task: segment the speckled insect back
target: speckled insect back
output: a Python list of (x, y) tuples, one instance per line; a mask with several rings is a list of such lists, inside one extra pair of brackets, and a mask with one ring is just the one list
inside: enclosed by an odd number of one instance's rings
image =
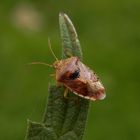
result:
[(95, 101), (96, 100), (100, 100), (104, 99), (106, 95), (105, 93), (105, 89), (101, 82), (100, 81), (96, 74), (80, 61), (78, 57), (71, 57), (63, 60), (59, 60), (55, 61), (53, 65), (56, 70), (56, 80), (58, 83), (62, 83), (64, 86), (77, 95), (81, 97)]

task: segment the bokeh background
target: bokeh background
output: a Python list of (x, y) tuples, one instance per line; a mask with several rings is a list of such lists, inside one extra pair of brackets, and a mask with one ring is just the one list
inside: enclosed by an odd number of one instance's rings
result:
[(43, 0), (27, 0), (23, 1), (15, 0), (11, 1), (5, 0), (1, 0), (0, 3), (0, 140), (20, 140), (25, 138), (27, 123), (27, 119), (39, 122), (41, 121), (46, 103), (48, 84), (53, 79), (48, 75), (54, 72), (52, 69), (45, 66), (35, 65), (27, 67), (26, 64), (33, 61), (44, 61), (50, 64), (55, 60), (49, 50), (47, 40), (49, 35), (53, 49), (58, 57), (61, 58), (61, 43), (59, 34), (58, 15), (60, 11), (66, 12), (71, 18), (77, 30), (83, 51), (85, 63), (97, 72), (106, 88), (107, 96), (105, 100), (98, 102), (92, 102), (89, 114), (84, 140), (140, 140), (140, 68), (140, 0), (88, 0), (84, 1), (78, 0), (73, 0), (69, 1), (65, 0), (58, 0), (60, 1), (50, 0), (45, 1)]

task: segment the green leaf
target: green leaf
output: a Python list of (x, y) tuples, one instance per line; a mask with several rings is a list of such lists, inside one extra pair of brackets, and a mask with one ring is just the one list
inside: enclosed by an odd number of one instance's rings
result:
[(62, 58), (67, 58), (73, 56), (77, 56), (82, 59), (82, 53), (80, 43), (75, 29), (71, 21), (67, 15), (63, 13), (60, 13), (59, 16), (60, 31), (62, 43)]
[[(76, 96), (76, 95), (69, 91), (69, 98), (65, 99), (63, 96), (65, 88), (66, 87), (54, 85), (50, 85), (48, 93), (49, 93), (47, 104), (44, 115), (43, 121), (42, 123), (38, 123), (29, 121), (28, 126), (28, 128), (26, 138), (28, 140), (82, 140), (85, 128), (87, 117), (89, 105), (89, 101), (80, 97)], [(82, 54), (80, 44), (74, 27), (71, 21), (66, 14), (60, 12), (59, 17), (60, 30), (62, 42), (62, 58), (67, 58), (72, 56), (76, 56), (82, 59)]]
[(28, 121), (28, 127), (27, 131), (28, 129), (26, 139), (31, 140), (57, 140), (57, 136), (56, 135), (51, 127), (47, 127), (43, 124), (30, 121)]

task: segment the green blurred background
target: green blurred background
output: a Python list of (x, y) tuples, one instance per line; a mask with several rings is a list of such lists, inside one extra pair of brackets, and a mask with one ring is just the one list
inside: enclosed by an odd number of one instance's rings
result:
[(89, 117), (85, 134), (84, 140), (140, 140), (140, 73), (140, 1), (138, 0), (88, 0), (84, 1), (78, 0), (61, 0), (57, 1), (53, 0), (44, 1), (44, 0), (37, 1), (37, 0), (23, 1), (15, 0), (11, 1), (5, 0), (1, 0), (0, 5), (0, 140), (19, 140), (24, 139), (27, 125), (27, 119), (39, 122), (41, 121), (46, 103), (48, 84), (53, 79), (48, 75), (54, 72), (52, 69), (44, 66), (36, 65), (30, 67), (26, 67), (26, 64), (33, 61), (44, 61), (48, 63), (53, 63), (54, 59), (48, 48), (47, 41), (49, 35), (53, 48), (58, 58), (61, 58), (61, 43), (59, 34), (58, 15), (60, 11), (64, 11), (70, 16), (77, 30), (82, 47), (84, 56), (84, 63), (85, 63), (97, 72), (105, 86), (107, 93), (107, 97), (105, 100), (98, 102), (92, 102), (89, 113)]

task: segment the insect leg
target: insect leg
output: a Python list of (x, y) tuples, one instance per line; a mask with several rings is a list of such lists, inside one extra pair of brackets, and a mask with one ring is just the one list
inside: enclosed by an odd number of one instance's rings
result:
[(56, 76), (55, 72), (54, 74), (51, 74), (49, 75), (53, 77)]
[(71, 97), (68, 96), (69, 92), (69, 89), (67, 88), (65, 88), (64, 94), (64, 98), (67, 99), (69, 99), (74, 102), (77, 107), (80, 107), (80, 99), (77, 95), (77, 98)]
[(68, 99), (68, 88), (65, 88), (64, 94), (64, 98)]

